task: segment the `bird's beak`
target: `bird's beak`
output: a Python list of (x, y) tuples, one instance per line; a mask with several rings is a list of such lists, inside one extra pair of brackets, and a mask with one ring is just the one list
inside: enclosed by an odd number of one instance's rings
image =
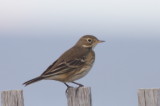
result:
[(97, 43), (102, 43), (106, 41), (100, 40), (98, 40)]

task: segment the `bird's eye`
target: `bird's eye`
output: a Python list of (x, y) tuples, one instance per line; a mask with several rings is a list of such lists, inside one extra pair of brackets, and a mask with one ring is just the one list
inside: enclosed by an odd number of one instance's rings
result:
[(90, 44), (92, 41), (92, 39), (87, 39), (87, 40)]

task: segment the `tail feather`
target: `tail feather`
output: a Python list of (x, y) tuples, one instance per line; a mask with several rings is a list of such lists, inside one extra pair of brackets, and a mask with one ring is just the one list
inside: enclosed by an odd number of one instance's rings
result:
[(38, 77), (37, 77), (23, 83), (23, 85), (25, 85), (26, 86), (38, 81), (42, 80), (44, 78), (40, 76)]

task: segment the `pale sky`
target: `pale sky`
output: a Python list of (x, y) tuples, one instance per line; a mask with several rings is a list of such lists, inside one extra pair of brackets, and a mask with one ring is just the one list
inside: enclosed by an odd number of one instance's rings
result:
[(90, 33), (92, 34), (96, 34), (108, 36), (127, 36), (132, 37), (130, 36), (138, 37), (142, 36), (146, 37), (150, 36), (151, 37), (158, 37), (160, 32), (160, 0), (78, 0), (80, 1), (74, 0), (16, 0), (0, 0), (0, 36), (39, 36), (37, 37), (44, 36), (52, 36), (59, 35), (57, 36), (81, 35)]

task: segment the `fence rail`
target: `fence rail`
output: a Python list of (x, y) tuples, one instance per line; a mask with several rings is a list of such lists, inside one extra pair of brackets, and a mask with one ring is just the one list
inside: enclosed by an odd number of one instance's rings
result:
[[(69, 88), (66, 94), (68, 103), (68, 106), (92, 106), (91, 92), (91, 88), (89, 87), (81, 87), (79, 88)], [(138, 96), (138, 106), (160, 106), (160, 88), (156, 88), (158, 89), (139, 89), (137, 94)], [(21, 90), (11, 90), (9, 91), (2, 91), (1, 94), (1, 106), (24, 106), (23, 91)]]
[(23, 91), (21, 90), (11, 90), (9, 91), (5, 91), (1, 92), (1, 106), (24, 106)]
[[(91, 104), (91, 88), (89, 87), (81, 87), (77, 88), (69, 88), (66, 94), (68, 103), (68, 106), (91, 106), (92, 102)], [(1, 94), (1, 106), (24, 106), (23, 91), (21, 90), (11, 90), (9, 91), (2, 91)]]
[(160, 89), (158, 88), (156, 89), (139, 89), (138, 92), (138, 102), (139, 106), (160, 106)]
[(68, 89), (67, 98), (68, 102), (68, 106), (92, 106), (91, 93), (91, 88), (89, 87), (81, 87), (77, 88), (70, 88)]

